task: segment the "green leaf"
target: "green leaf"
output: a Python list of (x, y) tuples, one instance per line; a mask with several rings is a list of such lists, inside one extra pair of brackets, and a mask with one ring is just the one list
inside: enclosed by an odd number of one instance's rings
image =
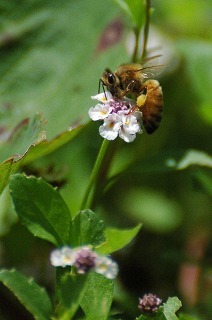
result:
[(105, 231), (106, 240), (104, 244), (97, 249), (98, 253), (105, 254), (105, 255), (110, 254), (124, 247), (125, 246), (137, 235), (141, 228), (142, 224), (140, 224), (134, 228), (130, 229), (122, 230), (111, 228), (107, 228)]
[(86, 292), (82, 298), (80, 304), (86, 316), (86, 320), (93, 320), (95, 314), (95, 319), (102, 320), (107, 320), (110, 310), (112, 302), (113, 296), (114, 285), (112, 280), (107, 279), (101, 275), (91, 272), (89, 276)]
[(21, 122), (16, 127), (12, 132), (7, 140), (1, 144), (0, 149), (0, 157), (3, 162), (0, 165), (0, 194), (9, 182), (9, 176), (17, 171), (23, 162), (23, 160), (31, 149), (35, 148), (38, 145), (46, 138), (45, 131), (43, 131), (44, 124), (46, 123), (46, 120), (42, 120), (40, 114), (37, 114), (34, 118), (30, 119), (26, 119)]
[(24, 175), (18, 174), (12, 176), (10, 182), (10, 190), (15, 209), (23, 224), (28, 228), (30, 232), (36, 236), (49, 241), (57, 245), (62, 245), (67, 243), (69, 231), (69, 228), (71, 217), (68, 207), (57, 190), (40, 178), (38, 179), (34, 177), (27, 177)]
[(41, 114), (36, 114), (34, 117), (25, 119), (18, 123), (16, 127), (12, 131), (8, 133), (9, 137), (4, 141), (2, 143), (0, 147), (1, 149), (0, 157), (1, 161), (7, 159), (8, 157), (12, 157), (14, 161), (17, 161), (25, 155), (28, 150), (41, 142), (46, 138), (46, 134), (43, 129), (45, 124), (46, 124), (46, 120), (42, 118)]
[(99, 219), (97, 215), (95, 213), (88, 209), (89, 210), (83, 210), (76, 214), (72, 221), (71, 227), (70, 230), (70, 240), (69, 242), (71, 246), (76, 247), (74, 246), (79, 246), (87, 244), (93, 245), (95, 247), (99, 245), (103, 242), (105, 241), (104, 228), (105, 230), (105, 228), (103, 220)]
[(52, 139), (48, 141), (48, 140), (43, 141), (38, 145), (34, 148), (31, 148), (24, 159), (23, 160), (23, 165), (25, 165), (40, 158), (49, 154), (53, 152), (74, 138), (80, 133), (83, 127), (82, 125), (76, 127), (68, 129), (68, 130), (61, 133), (56, 136)]
[(75, 314), (79, 306), (81, 297), (82, 297), (86, 289), (87, 275), (80, 275), (74, 276), (76, 275), (65, 274), (62, 278), (60, 284), (60, 299), (59, 304), (57, 308), (57, 316), (58, 314), (60, 320), (70, 320)]
[(182, 304), (180, 300), (176, 297), (172, 297), (168, 299), (166, 303), (163, 304), (164, 309), (163, 312), (165, 316), (166, 320), (178, 320), (178, 318), (175, 313), (181, 308)]
[(12, 291), (17, 298), (33, 316), (37, 320), (49, 320), (52, 314), (52, 305), (50, 300), (45, 290), (38, 285), (31, 279), (26, 278), (15, 270), (0, 270), (0, 280), (6, 287)]
[[(62, 4), (56, 1), (53, 6), (51, 0), (37, 1), (23, 2), (21, 6), (16, 2), (9, 4), (2, 5), (1, 15), (0, 62), (0, 91), (1, 101), (0, 116), (6, 125), (10, 125), (34, 114), (38, 111), (43, 113), (48, 120), (47, 129), (48, 135), (52, 137), (59, 133), (77, 119), (88, 120), (87, 112), (92, 103), (90, 97), (98, 91), (98, 80), (108, 62), (108, 57), (94, 54), (98, 38), (106, 24), (117, 15), (118, 11), (117, 7), (112, 5), (110, 0), (102, 1), (101, 6), (96, 5), (96, 0), (84, 1), (62, 1)], [(122, 47), (113, 49), (109, 60), (120, 62), (120, 54), (126, 55)], [(88, 29), (81, 26), (89, 26), (89, 37)], [(85, 67), (84, 62), (89, 60)]]
[(137, 0), (114, 0), (131, 18), (134, 24), (139, 31), (143, 25), (145, 21), (145, 1)]

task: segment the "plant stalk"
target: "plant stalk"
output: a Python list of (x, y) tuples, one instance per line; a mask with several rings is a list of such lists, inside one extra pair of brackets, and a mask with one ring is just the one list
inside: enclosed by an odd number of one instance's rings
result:
[(142, 63), (146, 56), (147, 50), (147, 46), (149, 31), (150, 17), (151, 1), (152, 0), (146, 0), (146, 19), (144, 27), (143, 40), (142, 50), (141, 59), (141, 63)]
[(98, 177), (100, 172), (101, 167), (107, 151), (109, 144), (110, 141), (105, 139), (104, 139), (98, 154), (93, 170), (91, 174), (89, 182), (85, 192), (83, 200), (81, 206), (80, 210), (86, 209), (88, 204), (89, 196), (94, 184)]

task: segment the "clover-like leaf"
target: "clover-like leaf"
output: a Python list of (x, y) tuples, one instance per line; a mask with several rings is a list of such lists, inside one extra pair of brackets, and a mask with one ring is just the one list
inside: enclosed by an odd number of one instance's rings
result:
[(165, 316), (166, 320), (176, 320), (179, 318), (176, 315), (176, 313), (180, 308), (182, 305), (181, 301), (176, 297), (170, 297), (167, 301), (167, 302), (163, 304), (164, 310), (163, 308), (163, 313)]
[(95, 246), (95, 247), (99, 245), (105, 241), (105, 237), (104, 232), (105, 226), (103, 220), (100, 219), (95, 213), (88, 209), (81, 211), (73, 218), (72, 223), (70, 229), (70, 235), (69, 244), (72, 246), (80, 246), (85, 244), (89, 244)]
[(12, 175), (10, 182), (10, 190), (15, 209), (22, 222), (29, 230), (32, 233), (36, 236), (49, 241), (57, 245), (67, 244), (71, 217), (69, 210), (65, 202), (57, 190), (40, 178), (30, 177), (20, 174)]
[(112, 228), (106, 228), (105, 233), (106, 240), (97, 250), (99, 253), (104, 254), (110, 254), (122, 248), (128, 244), (137, 235), (141, 228), (142, 224), (140, 224), (134, 228), (130, 229), (123, 230)]
[(92, 272), (89, 275), (87, 287), (85, 293), (81, 299), (80, 304), (86, 316), (86, 319), (90, 319), (90, 320), (94, 319), (94, 314), (96, 319), (107, 320), (112, 302), (113, 296), (114, 285), (113, 281), (108, 279), (101, 275)]

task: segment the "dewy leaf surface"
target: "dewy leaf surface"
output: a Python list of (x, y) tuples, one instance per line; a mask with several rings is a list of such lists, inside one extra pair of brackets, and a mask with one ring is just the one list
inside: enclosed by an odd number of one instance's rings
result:
[(40, 178), (38, 179), (34, 177), (27, 177), (24, 175), (18, 174), (11, 177), (10, 186), (10, 191), (16, 211), (24, 225), (36, 236), (49, 241), (57, 245), (67, 244), (71, 217), (68, 207), (57, 190)]
[(31, 279), (26, 278), (15, 270), (0, 270), (0, 281), (9, 289), (10, 289), (17, 298), (33, 316), (35, 320), (49, 320), (52, 314), (52, 305), (50, 300), (45, 290), (42, 288)]

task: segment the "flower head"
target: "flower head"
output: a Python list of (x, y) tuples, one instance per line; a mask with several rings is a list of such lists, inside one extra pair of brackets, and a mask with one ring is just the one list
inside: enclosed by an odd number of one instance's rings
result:
[(117, 276), (118, 272), (118, 267), (117, 263), (113, 261), (113, 260), (108, 257), (103, 256), (99, 256), (96, 260), (95, 265), (95, 272), (103, 275), (107, 278), (109, 279), (113, 279)]
[(70, 266), (74, 264), (75, 260), (75, 250), (72, 249), (68, 247), (62, 247), (64, 248), (60, 249), (53, 250), (50, 256), (50, 260), (52, 265), (57, 267), (58, 266), (64, 267), (66, 266)]
[(76, 252), (76, 253), (74, 265), (76, 268), (78, 273), (83, 274), (84, 274), (94, 267), (95, 266), (95, 262), (97, 255), (88, 247), (83, 247)]
[(138, 308), (142, 313), (153, 313), (157, 311), (162, 302), (162, 300), (155, 295), (151, 294), (145, 294), (142, 299), (139, 299), (139, 303)]
[(130, 108), (136, 103), (128, 98), (120, 99), (114, 99), (109, 92), (105, 92), (95, 96), (92, 96), (92, 99), (95, 99), (101, 102), (94, 107), (90, 108), (88, 113), (90, 117), (93, 121), (102, 120), (104, 121), (99, 130), (100, 135), (104, 138), (108, 140), (113, 140), (119, 137), (128, 143), (133, 141), (136, 137), (136, 133), (142, 133), (140, 124), (140, 120), (142, 113), (138, 111), (130, 114)]
[(96, 253), (88, 246), (85, 246), (72, 249), (68, 247), (64, 247), (60, 249), (53, 250), (50, 256), (50, 260), (52, 265), (56, 267), (75, 266), (77, 274), (84, 274), (92, 270), (100, 274), (109, 279), (113, 279), (117, 276), (118, 272), (118, 267), (116, 263), (110, 258), (105, 256), (101, 256)]

